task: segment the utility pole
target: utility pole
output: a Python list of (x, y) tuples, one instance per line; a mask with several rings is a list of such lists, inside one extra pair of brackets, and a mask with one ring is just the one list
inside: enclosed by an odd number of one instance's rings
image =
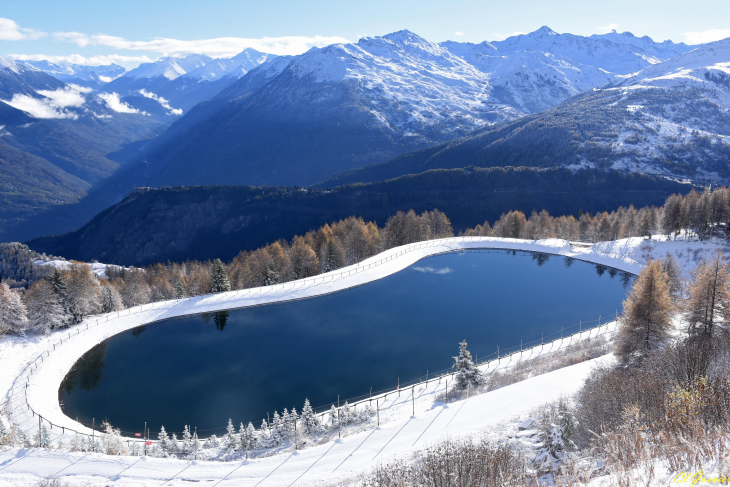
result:
[(412, 389), (412, 408), (413, 416), (415, 416), (415, 407), (414, 396), (414, 392), (415, 386), (413, 386)]
[(146, 457), (147, 451), (147, 424), (145, 421), (144, 426), (143, 434), (144, 448), (144, 454)]

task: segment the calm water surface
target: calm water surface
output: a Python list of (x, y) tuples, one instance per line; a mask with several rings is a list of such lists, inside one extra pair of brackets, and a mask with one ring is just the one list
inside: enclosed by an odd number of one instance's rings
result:
[(543, 254), (465, 252), (427, 258), (394, 275), (342, 293), (289, 304), (190, 317), (148, 325), (112, 337), (85, 354), (66, 377), (58, 394), (65, 414), (86, 423), (105, 418), (125, 432), (141, 432), (146, 420), (154, 433), (163, 423), (169, 431), (180, 431), (186, 423), (201, 430), (223, 427), (231, 417), (235, 423), (252, 421), (258, 426), (267, 413), (295, 406), (299, 411), (306, 397), (316, 407), (352, 397), (395, 386), (399, 377), (402, 383), (451, 366), (460, 340), (467, 339), (471, 352), (485, 358), (499, 347), (504, 350), (558, 331), (561, 327), (615, 313), (625, 296), (631, 276), (605, 267)]

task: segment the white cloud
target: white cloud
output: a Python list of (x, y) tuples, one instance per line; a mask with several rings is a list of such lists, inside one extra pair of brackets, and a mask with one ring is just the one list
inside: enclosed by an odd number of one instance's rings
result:
[(17, 23), (10, 19), (4, 18), (0, 18), (0, 40), (7, 40), (11, 41), (24, 40), (34, 40), (45, 36), (48, 34), (33, 29), (25, 28), (21, 28)]
[(78, 54), (64, 55), (24, 54), (11, 54), (4, 57), (16, 60), (29, 60), (34, 61), (47, 60), (56, 64), (76, 64), (90, 66), (108, 65), (114, 63), (130, 69), (136, 67), (141, 63), (146, 63), (154, 61), (147, 56), (127, 56), (115, 54), (86, 57)]
[(177, 115), (182, 115), (183, 111), (182, 109), (173, 108), (169, 105), (169, 101), (164, 98), (159, 96), (154, 93), (146, 91), (145, 89), (138, 90), (144, 97), (152, 99), (156, 101), (164, 108), (169, 111), (170, 114)]
[(78, 119), (78, 114), (66, 109), (72, 107), (81, 107), (85, 102), (84, 93), (88, 93), (92, 89), (88, 88), (84, 88), (74, 85), (68, 85), (67, 87), (56, 90), (39, 90), (37, 93), (43, 97), (37, 98), (22, 94), (14, 94), (11, 100), (4, 102), (14, 107), (28, 113), (33, 117), (47, 119), (61, 118)]
[(122, 101), (117, 93), (99, 93), (98, 97), (103, 100), (110, 109), (116, 112), (121, 113), (141, 113), (146, 115), (146, 112), (141, 112), (137, 109)]
[(730, 37), (730, 29), (710, 29), (700, 32), (693, 32), (689, 31), (684, 33), (686, 43), (691, 45), (712, 42)]
[(313, 46), (322, 47), (335, 43), (345, 43), (350, 41), (344, 38), (336, 36), (298, 36), (251, 38), (241, 38), (233, 37), (193, 40), (183, 40), (164, 38), (156, 38), (150, 41), (130, 41), (121, 37), (100, 34), (91, 36), (75, 32), (54, 32), (54, 37), (59, 40), (75, 43), (82, 47), (89, 45), (105, 46), (120, 49), (139, 51), (157, 52), (165, 56), (182, 56), (190, 54), (204, 54), (214, 57), (232, 57), (247, 48), (253, 48), (260, 51), (280, 55), (294, 55), (304, 53)]
[(452, 273), (454, 270), (448, 267), (439, 268), (435, 268), (428, 266), (424, 267), (413, 267), (412, 269), (419, 272), (426, 273), (441, 274), (445, 274)]
[(598, 26), (597, 31), (601, 32), (605, 32), (607, 33), (618, 29), (618, 25), (614, 23), (610, 23), (610, 24), (604, 27), (599, 27)]
[(458, 31), (453, 35), (458, 36), (465, 36), (466, 34), (460, 31)]
[(53, 37), (57, 40), (71, 42), (76, 43), (78, 46), (83, 47), (87, 46), (89, 43), (89, 38), (86, 34), (75, 32), (57, 32), (53, 33)]

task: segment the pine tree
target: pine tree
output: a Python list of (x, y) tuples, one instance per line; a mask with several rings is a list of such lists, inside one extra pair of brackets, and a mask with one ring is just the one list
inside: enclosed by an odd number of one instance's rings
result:
[(239, 442), (239, 438), (237, 438), (236, 434), (235, 429), (230, 418), (229, 418), (226, 435), (224, 437), (224, 446), (227, 450), (234, 451), (236, 450)]
[(169, 442), (169, 438), (163, 424), (161, 427), (160, 433), (158, 433), (158, 440), (157, 448), (166, 455), (170, 447)]
[(296, 436), (299, 432), (296, 425), (299, 420), (299, 416), (295, 408), (293, 407), (291, 412), (289, 416), (290, 423), (289, 427), (290, 435), (296, 442)]
[(271, 428), (270, 429), (270, 441), (274, 446), (279, 445), (283, 442), (282, 433), (282, 422), (281, 417), (276, 410), (273, 415)]
[(315, 415), (310, 403), (308, 399), (306, 399), (302, 410), (301, 417), (301, 423), (305, 433), (311, 435), (316, 433), (320, 431), (321, 427), (320, 421)]
[(120, 454), (123, 450), (123, 444), (120, 430), (113, 428), (111, 424), (107, 421), (103, 421), (102, 424), (101, 444), (104, 453), (108, 455), (113, 455)]
[(715, 251), (710, 257), (699, 264), (692, 273), (692, 279), (689, 291), (689, 297), (687, 305), (687, 318), (690, 334), (697, 335), (701, 333), (709, 337), (713, 336), (716, 328), (722, 324), (726, 326), (730, 319), (730, 268), (724, 259), (724, 255), (719, 251)]
[(620, 322), (620, 328), (615, 353), (623, 364), (639, 363), (648, 355), (666, 344), (669, 334), (672, 307), (668, 281), (668, 277), (663, 270), (661, 261), (649, 261), (634, 282), (633, 287), (623, 305), (624, 312)]
[(330, 410), (330, 416), (329, 427), (332, 431), (339, 428), (339, 421), (338, 412), (333, 403)]
[(26, 308), (19, 294), (15, 291), (10, 289), (4, 281), (0, 283), (0, 333), (4, 333), (6, 330), (10, 333), (23, 336), (28, 326), (28, 322)]
[(181, 451), (184, 455), (188, 455), (191, 451), (192, 445), (192, 437), (190, 433), (189, 426), (185, 424), (182, 439)]
[(682, 276), (683, 272), (682, 267), (677, 260), (672, 254), (667, 253), (662, 260), (662, 267), (668, 278), (669, 288), (673, 304), (677, 302), (682, 298)]
[(171, 453), (179, 453), (181, 450), (181, 446), (177, 438), (176, 433), (173, 432), (169, 443), (168, 450)]
[(68, 309), (67, 298), (67, 289), (65, 281), (63, 277), (56, 267), (53, 273), (45, 279), (49, 282), (49, 283), (58, 297), (62, 307), (67, 314), (70, 314)]
[(453, 357), (456, 363), (451, 367), (457, 370), (455, 376), (457, 388), (461, 389), (465, 389), (470, 386), (474, 387), (475, 386), (482, 383), (483, 380), (481, 374), (475, 364), (473, 363), (471, 354), (467, 349), (467, 342), (465, 340), (459, 343), (460, 349), (459, 356)]
[(124, 308), (121, 299), (121, 298), (115, 288), (107, 284), (102, 287), (101, 296), (101, 313), (109, 313), (114, 311), (118, 311)]
[(62, 307), (59, 299), (49, 283), (43, 279), (35, 283), (25, 292), (24, 299), (28, 312), (28, 328), (39, 333), (48, 333), (50, 329), (62, 328), (67, 321), (67, 317)]
[(196, 429), (192, 435), (191, 444), (191, 453), (196, 456), (199, 451), (200, 451), (201, 447), (201, 446), (197, 433)]
[(220, 259), (214, 259), (211, 270), (211, 283), (212, 281), (210, 292), (215, 293), (227, 292), (230, 291), (230, 285), (227, 273), (224, 265)]
[(250, 421), (246, 429), (246, 449), (249, 450), (255, 449), (257, 446), (257, 441), (256, 432), (255, 428)]
[(42, 448), (46, 448), (50, 447), (51, 443), (50, 435), (44, 423), (35, 436), (35, 446), (38, 446)]
[(174, 293), (175, 299), (183, 299), (188, 297), (184, 286), (181, 280), (180, 281), (179, 279), (175, 281), (174, 289)]

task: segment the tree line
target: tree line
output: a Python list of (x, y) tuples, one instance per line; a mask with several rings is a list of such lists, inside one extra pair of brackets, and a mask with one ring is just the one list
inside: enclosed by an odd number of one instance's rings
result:
[[(383, 227), (353, 216), (294, 237), (291, 241), (281, 239), (252, 251), (242, 251), (227, 264), (219, 260), (158, 263), (144, 267), (107, 266), (104, 277), (98, 278), (85, 263), (72, 262), (49, 273), (46, 267), (33, 266), (33, 259), (42, 258), (22, 244), (1, 244), (3, 253), (0, 268), (4, 278), (0, 286), (0, 320), (11, 333), (22, 334), (29, 330), (42, 333), (81, 322), (86, 316), (115, 311), (146, 303), (277, 284), (308, 277), (357, 263), (387, 249), (415, 242), (455, 236), (450, 220), (444, 213), (436, 209), (417, 214), (413, 210), (392, 215)], [(546, 211), (533, 211), (529, 218), (521, 211), (508, 211), (492, 224), (488, 221), (459, 233), (465, 236), (486, 236), (528, 239), (560, 238), (571, 241), (597, 242), (632, 237), (649, 237), (661, 233), (670, 237), (707, 238), (726, 235), (730, 224), (730, 189), (722, 187), (700, 193), (693, 191), (686, 195), (672, 194), (662, 207), (649, 206), (638, 209), (631, 206), (610, 212), (553, 217)]]

